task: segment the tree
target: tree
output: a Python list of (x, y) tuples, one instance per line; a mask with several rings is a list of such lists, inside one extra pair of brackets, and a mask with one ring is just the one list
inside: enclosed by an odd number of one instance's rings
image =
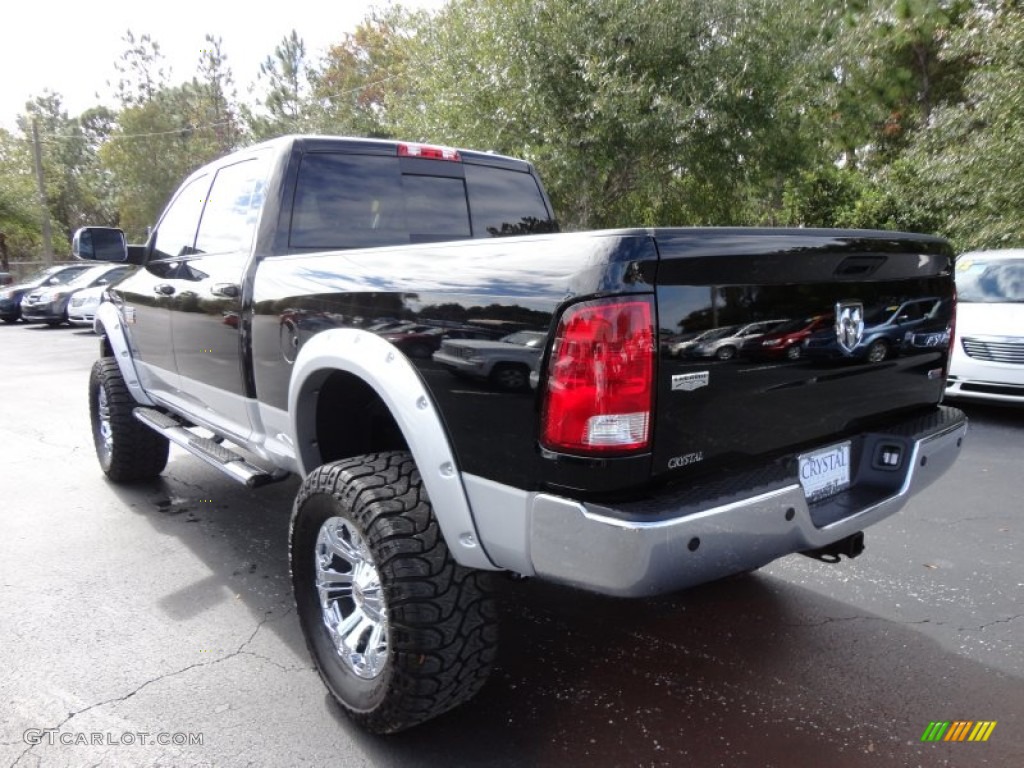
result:
[(12, 261), (30, 260), (35, 256), (40, 245), (40, 223), (36, 206), (35, 184), (32, 173), (32, 159), (27, 141), (5, 129), (0, 128), (0, 232), (6, 235), (6, 242), (9, 256)]
[(34, 125), (40, 137), (42, 166), (49, 214), (54, 227), (54, 251), (59, 254), (68, 252), (71, 235), (77, 228), (90, 224), (106, 224), (111, 222), (112, 212), (108, 182), (99, 164), (97, 149), (111, 129), (112, 112), (104, 108), (89, 110), (80, 118), (70, 118), (59, 95), (45, 90), (42, 95), (29, 102), (17, 121), (27, 141), (32, 139)]
[(159, 45), (149, 34), (144, 34), (137, 39), (129, 28), (122, 39), (127, 47), (114, 66), (120, 76), (114, 87), (118, 99), (124, 107), (136, 106), (152, 100), (157, 92), (168, 85), (168, 73), (164, 66), (164, 58)]
[(385, 11), (374, 11), (338, 44), (331, 46), (317, 68), (309, 71), (316, 126), (321, 132), (362, 136), (385, 137), (393, 135), (393, 120), (389, 111), (396, 102), (408, 97), (419, 74), (412, 69), (410, 59), (417, 29), (426, 25), (428, 17), (423, 12), (411, 13), (399, 7), (390, 7)]
[(250, 131), (258, 140), (282, 134), (300, 132), (306, 127), (305, 109), (308, 103), (309, 85), (309, 70), (304, 42), (294, 29), (276, 47), (274, 53), (260, 65), (259, 79), (263, 81), (266, 94), (262, 103), (262, 112), (245, 110), (245, 118)]
[(737, 223), (760, 220), (760, 212), (782, 195), (778, 176), (807, 161), (802, 154), (804, 119), (793, 96), (792, 77), (814, 30), (805, 12), (809, 2), (714, 0), (681, 4), (672, 0), (648, 0), (640, 13), (631, 0), (454, 0), (419, 34), (412, 64), (421, 88), (403, 102), (397, 122), (405, 134), (432, 140), (489, 148), (533, 159), (541, 169), (563, 223), (572, 228), (651, 223)]
[(238, 117), (237, 96), (232, 73), (222, 48), (222, 39), (208, 34), (205, 38), (207, 44), (201, 53), (198, 68), (198, 77), (194, 77), (190, 85), (192, 99), (189, 111), (194, 130), (193, 141), (203, 145), (199, 154), (216, 156), (229, 152), (237, 148), (241, 140), (241, 131)]
[(955, 36), (948, 54), (951, 58), (973, 60), (977, 65), (965, 82), (963, 101), (935, 108), (928, 128), (916, 136), (906, 158), (917, 173), (904, 181), (904, 194), (917, 196), (940, 216), (942, 233), (950, 237), (960, 249), (1019, 246), (1024, 236), (1024, 156), (1019, 149), (1024, 143), (1024, 93), (1019, 84), (1024, 81), (1024, 10), (1015, 2), (979, 3), (962, 32)]
[(233, 80), (220, 39), (208, 35), (199, 62), (197, 76), (178, 86), (167, 86), (164, 70), (159, 66), (159, 46), (146, 35), (137, 43), (130, 30), (126, 37), (129, 47), (118, 66), (123, 76), (118, 86), (123, 106), (99, 153), (116, 201), (116, 219), (132, 240), (143, 239), (181, 180), (198, 167), (235, 148), (241, 139), (234, 101)]

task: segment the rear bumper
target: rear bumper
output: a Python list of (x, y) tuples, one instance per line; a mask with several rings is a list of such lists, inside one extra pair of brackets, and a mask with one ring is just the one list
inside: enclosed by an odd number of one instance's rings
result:
[[(606, 507), (545, 494), (530, 495), (527, 501), (525, 542), (534, 575), (613, 596), (642, 596), (670, 592), (755, 568), (789, 554), (820, 548), (863, 530), (899, 511), (911, 496), (941, 476), (955, 461), (967, 429), (967, 418), (956, 409), (941, 406), (929, 415), (908, 420), (883, 433), (871, 433), (852, 438), (853, 466), (850, 488), (825, 501), (809, 504), (797, 478), (795, 461), (786, 461), (722, 484), (690, 488), (641, 502)], [(882, 447), (899, 446), (903, 456), (900, 468), (881, 470), (873, 465)], [(482, 540), (489, 551), (487, 525), (481, 525)]]

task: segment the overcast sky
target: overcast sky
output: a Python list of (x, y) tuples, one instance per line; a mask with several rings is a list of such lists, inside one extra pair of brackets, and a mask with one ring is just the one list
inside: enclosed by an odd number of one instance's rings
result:
[[(122, 38), (129, 28), (138, 38), (147, 33), (159, 44), (172, 72), (172, 84), (192, 78), (207, 33), (220, 36), (240, 97), (245, 97), (261, 63), (294, 27), (306, 44), (307, 54), (314, 61), (329, 45), (340, 40), (345, 32), (351, 32), (373, 6), (384, 6), (387, 1), (341, 0), (285, 0), (279, 3), (239, 3), (228, 0), (173, 0), (164, 3), (151, 0), (25, 0), (6, 4), (0, 44), (0, 126), (13, 129), (16, 115), (24, 111), (25, 102), (48, 88), (61, 94), (69, 114), (73, 116), (99, 102), (113, 105), (109, 83), (118, 79), (113, 65), (125, 48)], [(444, 5), (445, 0), (404, 0), (405, 7), (435, 9)]]

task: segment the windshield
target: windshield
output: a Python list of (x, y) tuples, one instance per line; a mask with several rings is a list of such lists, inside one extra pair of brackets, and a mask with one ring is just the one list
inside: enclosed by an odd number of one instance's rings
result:
[(90, 265), (84, 265), (86, 266), (70, 268), (60, 272), (52, 276), (45, 281), (45, 285), (65, 285), (76, 279), (94, 267)]
[(694, 341), (709, 341), (726, 337), (734, 331), (736, 330), (736, 326), (728, 326), (709, 330), (695, 337)]
[(956, 270), (957, 299), (962, 302), (1024, 302), (1024, 259), (1009, 259), (987, 260), (983, 258), (968, 257), (958, 260)]
[(815, 317), (807, 318), (788, 321), (781, 324), (772, 329), (772, 333), (783, 334), (793, 333), (807, 328), (815, 322)]

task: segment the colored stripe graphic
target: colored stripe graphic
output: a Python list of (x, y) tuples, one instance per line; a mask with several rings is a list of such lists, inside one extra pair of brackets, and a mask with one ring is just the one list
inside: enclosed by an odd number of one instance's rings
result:
[(994, 721), (982, 721), (978, 722), (968, 739), (970, 741), (987, 741), (997, 723)]
[(968, 721), (954, 721), (950, 730), (943, 741), (963, 741), (967, 734), (967, 731), (974, 722)]
[(979, 742), (988, 741), (998, 721), (931, 721), (921, 735), (921, 742), (936, 742), (940, 741), (953, 742), (961, 742), (966, 741)]

